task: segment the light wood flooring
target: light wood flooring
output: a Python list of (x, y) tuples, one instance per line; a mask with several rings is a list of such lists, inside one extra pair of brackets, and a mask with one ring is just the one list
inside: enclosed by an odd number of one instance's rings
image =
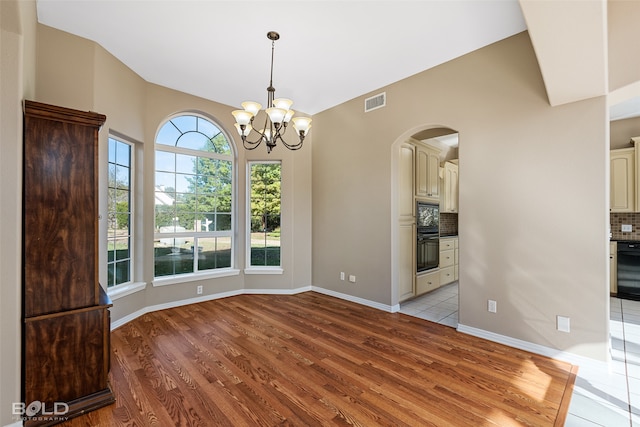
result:
[(452, 328), (398, 313), (389, 313), (313, 292), (291, 295), (242, 295), (150, 313), (136, 319), (112, 332), (111, 382), (117, 399), (115, 404), (65, 422), (64, 427), (91, 426), (378, 426), (562, 426), (566, 415), (576, 370), (572, 365), (463, 334)]

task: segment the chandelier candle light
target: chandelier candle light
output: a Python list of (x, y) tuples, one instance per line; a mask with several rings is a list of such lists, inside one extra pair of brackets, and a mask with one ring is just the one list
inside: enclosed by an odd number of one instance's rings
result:
[[(235, 126), (241, 136), (245, 149), (252, 150), (256, 148), (264, 141), (267, 147), (267, 152), (269, 154), (279, 140), (287, 148), (291, 150), (297, 150), (301, 148), (305, 137), (311, 128), (311, 119), (307, 117), (299, 117), (293, 118), (295, 112), (289, 108), (293, 103), (291, 99), (279, 98), (275, 99), (275, 89), (273, 85), (273, 64), (275, 41), (279, 39), (280, 35), (274, 31), (267, 32), (267, 38), (272, 41), (271, 70), (270, 82), (267, 90), (268, 94), (265, 123), (263, 129), (259, 130), (253, 127), (254, 118), (262, 108), (261, 104), (251, 101), (241, 103), (243, 110), (236, 110), (231, 113), (236, 121)], [(295, 129), (298, 133), (299, 141), (294, 144), (287, 143), (283, 137), (291, 120)], [(248, 138), (252, 130), (257, 134), (257, 139), (251, 142)]]

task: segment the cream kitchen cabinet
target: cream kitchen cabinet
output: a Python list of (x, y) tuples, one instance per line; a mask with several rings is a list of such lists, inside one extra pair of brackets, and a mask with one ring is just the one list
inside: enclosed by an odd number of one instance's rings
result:
[(414, 186), (415, 181), (414, 177), (415, 165), (415, 147), (410, 144), (402, 144), (399, 149), (398, 187), (398, 221), (403, 222), (413, 223), (415, 219)]
[(398, 291), (399, 303), (414, 296), (415, 294), (415, 285), (416, 257), (414, 253), (415, 243), (415, 224), (401, 224), (399, 227), (399, 248), (398, 271)]
[(434, 269), (423, 273), (421, 273), (416, 276), (416, 295), (420, 295), (436, 289), (440, 286), (440, 273), (439, 269)]
[(635, 148), (625, 148), (625, 149), (610, 150), (610, 212), (634, 212), (636, 207), (636, 181)]
[(443, 192), (443, 202), (441, 208), (441, 212), (446, 213), (458, 213), (458, 207), (459, 169), (458, 165), (448, 161), (444, 163)]
[(439, 182), (439, 156), (440, 152), (435, 148), (424, 145), (417, 145), (415, 152), (416, 162), (415, 181), (415, 193), (416, 197), (440, 199)]
[(441, 238), (440, 241), (439, 265), (440, 275), (440, 285), (444, 285), (457, 280), (458, 272), (457, 254), (458, 248), (457, 250), (458, 237), (451, 237), (449, 238)]

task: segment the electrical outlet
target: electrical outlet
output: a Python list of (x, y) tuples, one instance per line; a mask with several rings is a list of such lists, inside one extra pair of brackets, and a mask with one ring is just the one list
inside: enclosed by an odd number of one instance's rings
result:
[(621, 227), (621, 232), (632, 232), (633, 230), (633, 228), (631, 224), (622, 224)]
[(558, 314), (557, 319), (557, 330), (562, 332), (566, 332), (569, 333), (570, 331), (570, 317), (560, 316)]
[(494, 300), (488, 300), (488, 304), (487, 307), (488, 311), (493, 313), (497, 313), (497, 302)]
[(199, 295), (203, 293), (203, 287), (204, 286), (200, 285), (198, 286), (197, 287), (197, 294)]
[(343, 281), (345, 280), (345, 272), (340, 272), (340, 280)]
[(355, 283), (356, 281), (356, 276), (354, 275), (349, 275), (349, 282)]

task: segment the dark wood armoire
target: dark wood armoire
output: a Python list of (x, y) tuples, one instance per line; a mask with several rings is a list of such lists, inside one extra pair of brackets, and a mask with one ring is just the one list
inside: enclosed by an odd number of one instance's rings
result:
[(28, 409), (25, 425), (50, 425), (115, 402), (108, 380), (110, 360), (110, 301), (98, 281), (98, 132), (106, 119), (105, 115), (74, 110), (25, 100), (24, 108), (23, 238), (23, 401)]

